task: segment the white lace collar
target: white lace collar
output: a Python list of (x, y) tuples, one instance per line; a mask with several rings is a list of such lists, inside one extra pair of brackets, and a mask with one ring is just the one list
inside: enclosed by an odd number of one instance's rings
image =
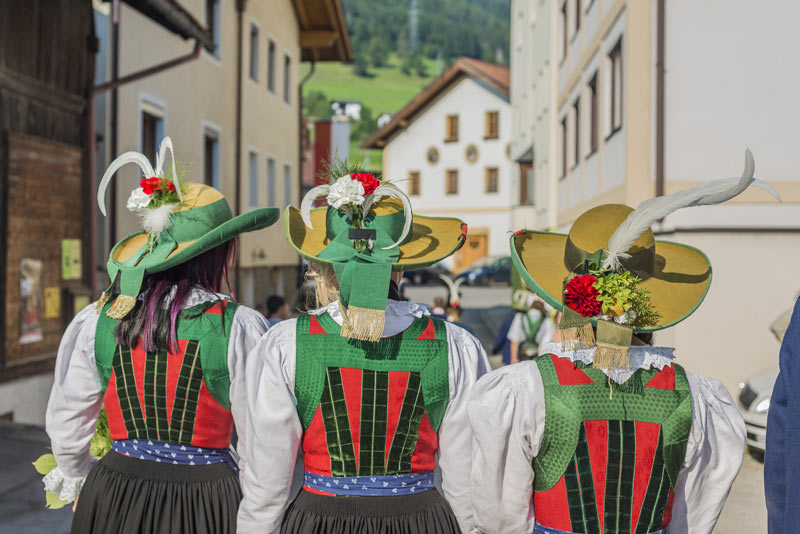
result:
[[(629, 354), (630, 369), (601, 369), (610, 379), (620, 384), (626, 382), (636, 370), (655, 368), (660, 370), (667, 366), (672, 365), (674, 357), (674, 349), (669, 347), (654, 347), (647, 345), (635, 345), (630, 347)], [(563, 351), (561, 343), (545, 343), (540, 348), (540, 354), (553, 354), (559, 357), (567, 358), (571, 361), (580, 361), (588, 365), (592, 365), (595, 348), (570, 351)]]
[[(398, 301), (391, 299), (387, 299), (387, 306), (385, 311), (387, 320), (391, 317), (395, 317), (399, 318), (409, 316), (419, 318), (430, 314), (427, 306), (410, 301)], [(318, 315), (327, 312), (336, 321), (341, 324), (340, 302), (337, 300), (324, 307), (307, 312), (312, 315)]]

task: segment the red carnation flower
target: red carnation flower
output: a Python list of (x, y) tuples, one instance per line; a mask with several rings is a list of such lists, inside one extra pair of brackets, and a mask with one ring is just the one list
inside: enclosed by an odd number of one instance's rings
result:
[(377, 187), (380, 186), (380, 181), (374, 178), (371, 174), (367, 173), (354, 173), (350, 175), (354, 179), (362, 183), (364, 189), (365, 195), (372, 194)]
[(175, 192), (175, 187), (173, 182), (168, 182), (167, 184), (167, 188), (169, 192)]
[(573, 278), (567, 284), (564, 293), (564, 303), (583, 317), (591, 317), (601, 312), (602, 304), (597, 298), (600, 292), (593, 286), (598, 281), (596, 277), (591, 275), (582, 275)]
[(149, 177), (151, 178), (141, 179), (140, 185), (144, 191), (148, 195), (152, 195), (154, 191), (160, 189), (160, 179), (157, 177)]

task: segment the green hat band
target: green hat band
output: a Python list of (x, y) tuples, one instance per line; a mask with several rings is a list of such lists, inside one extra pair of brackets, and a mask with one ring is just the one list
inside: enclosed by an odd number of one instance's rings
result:
[(370, 214), (360, 224), (363, 229), (375, 231), (375, 237), (372, 241), (372, 247), (360, 252), (356, 249), (350, 235), (350, 231), (354, 226), (350, 215), (329, 206), (326, 216), (327, 235), (330, 241), (327, 247), (319, 254), (320, 258), (331, 262), (339, 284), (341, 303), (349, 312), (348, 328), (343, 329), (343, 335), (359, 339), (376, 340), (380, 338), (383, 328), (383, 314), (386, 304), (393, 263), (397, 262), (400, 253), (399, 246), (388, 249), (384, 248), (392, 245), (401, 236), (404, 223), (404, 212), (398, 212), (381, 215)]

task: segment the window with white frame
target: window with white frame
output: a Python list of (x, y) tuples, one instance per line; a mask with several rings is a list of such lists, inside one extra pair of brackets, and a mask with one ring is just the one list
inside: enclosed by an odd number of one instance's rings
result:
[(611, 135), (622, 127), (623, 115), (623, 66), (622, 43), (622, 37), (620, 37), (616, 44), (608, 54), (609, 78), (609, 135)]
[(258, 167), (258, 154), (254, 151), (250, 151), (248, 156), (249, 170), (249, 205), (256, 208), (259, 204), (259, 190)]
[(221, 36), (221, 19), (220, 21), (221, 11), (220, 0), (205, 0), (205, 22), (213, 41), (214, 47), (213, 55), (219, 59), (221, 56), (220, 50)]
[(292, 188), (292, 177), (291, 166), (287, 164), (284, 164), (284, 206), (288, 206), (291, 204)]
[(203, 149), (204, 159), (204, 183), (220, 190), (220, 160), (219, 137), (219, 132), (207, 126), (204, 131), (204, 145)]
[(162, 107), (147, 101), (140, 101), (140, 142), (141, 152), (151, 161), (155, 161), (158, 147), (164, 136), (164, 110)]
[(275, 67), (276, 57), (276, 46), (274, 41), (270, 40), (268, 41), (267, 62), (267, 87), (269, 91), (275, 93), (276, 81)]
[(260, 44), (259, 29), (255, 24), (251, 23), (250, 30), (250, 78), (255, 81), (258, 81), (259, 75), (258, 71), (259, 69), (259, 54)]
[(267, 161), (267, 175), (266, 179), (267, 185), (267, 206), (276, 206), (275, 184), (276, 180), (276, 167), (275, 160), (270, 157)]

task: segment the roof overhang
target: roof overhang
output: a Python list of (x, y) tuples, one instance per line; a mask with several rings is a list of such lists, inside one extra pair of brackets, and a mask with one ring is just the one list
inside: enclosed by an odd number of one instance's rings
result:
[(301, 57), (302, 61), (350, 61), (352, 57), (352, 50), (341, 0), (292, 0), (300, 27), (300, 35)]
[(459, 58), (437, 78), (417, 95), (404, 107), (394, 115), (388, 123), (370, 136), (361, 144), (361, 148), (384, 148), (395, 135), (407, 128), (417, 115), (423, 111), (428, 104), (432, 102), (457, 82), (465, 78), (471, 78), (479, 81), (481, 85), (507, 99), (509, 94), (508, 74), (507, 69), (503, 71), (504, 77), (499, 77), (497, 69), (506, 69), (468, 58)]
[(202, 25), (183, 7), (175, 0), (122, 0), (127, 4), (166, 29), (186, 39), (193, 39), (201, 42), (206, 49), (213, 53), (215, 47), (213, 40), (207, 28)]

